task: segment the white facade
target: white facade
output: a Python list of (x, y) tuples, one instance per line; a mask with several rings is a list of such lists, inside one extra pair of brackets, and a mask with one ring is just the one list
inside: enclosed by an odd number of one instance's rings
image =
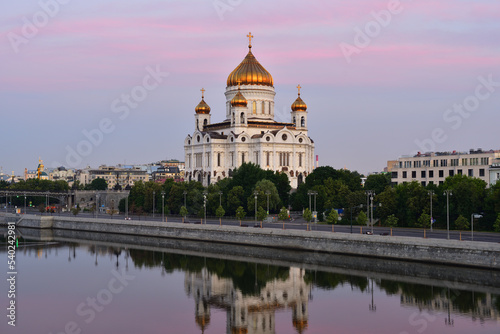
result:
[(394, 165), (392, 169), (392, 180), (393, 184), (400, 184), (406, 182), (418, 181), (424, 186), (432, 183), (438, 185), (443, 183), (447, 177), (459, 174), (482, 179), (490, 186), (491, 171), (490, 165), (496, 159), (500, 158), (500, 150), (483, 151), (479, 149), (477, 150), (470, 150), (470, 152), (435, 152), (406, 157), (401, 157)]
[[(186, 181), (196, 180), (206, 185), (215, 183), (225, 177), (231, 176), (232, 171), (243, 163), (254, 163), (263, 169), (287, 173), (292, 188), (296, 188), (314, 168), (314, 143), (308, 135), (306, 105), (299, 97), (292, 107), (290, 124), (274, 121), (274, 100), (275, 92), (270, 75), (256, 60), (249, 50), (247, 57), (229, 76), (225, 94), (226, 102), (225, 119), (218, 123), (211, 123), (210, 109), (202, 99), (196, 110), (194, 132), (186, 137), (184, 143), (185, 155)], [(237, 75), (244, 79), (242, 85), (235, 84), (233, 79), (235, 71), (239, 71)], [(251, 78), (261, 78), (267, 76), (267, 82), (257, 81), (253, 82)], [(244, 100), (233, 101), (239, 90)], [(301, 103), (299, 108), (294, 107), (299, 99)], [(249, 63), (254, 66), (244, 67)]]

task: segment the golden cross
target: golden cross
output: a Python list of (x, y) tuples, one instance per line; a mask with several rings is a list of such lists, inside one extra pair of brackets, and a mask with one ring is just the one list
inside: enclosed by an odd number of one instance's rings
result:
[(250, 31), (249, 33), (246, 37), (250, 38), (249, 39), (249, 47), (251, 47), (251, 42), (253, 37), (254, 37), (251, 33)]
[(297, 86), (298, 90), (298, 94), (300, 97), (300, 90), (302, 87), (301, 88), (300, 84)]
[(207, 91), (203, 88), (201, 89), (202, 95), (202, 100), (204, 97), (204, 92)]
[(242, 80), (239, 80), (237, 81), (238, 85), (238, 89), (240, 89), (241, 81)]

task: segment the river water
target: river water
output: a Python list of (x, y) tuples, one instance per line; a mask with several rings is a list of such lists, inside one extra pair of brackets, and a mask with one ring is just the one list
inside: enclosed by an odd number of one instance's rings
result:
[[(299, 263), (275, 265), (270, 261), (255, 260), (249, 256), (247, 260), (233, 260), (228, 256), (207, 256), (202, 252), (149, 250), (145, 247), (91, 242), (29, 241), (21, 241), (16, 253), (17, 271), (17, 316), (15, 329), (8, 325), (5, 315), (0, 323), (0, 333), (121, 333), (353, 333), (392, 333), (396, 334), (429, 333), (500, 333), (500, 285), (488, 287), (445, 282), (433, 278), (422, 283), (414, 277), (399, 277), (395, 281), (377, 273), (344, 270), (338, 271), (333, 268), (315, 269)], [(0, 285), (1, 301), (5, 311), (8, 287), (5, 278)], [(3, 246), (0, 255), (7, 268), (7, 254)]]

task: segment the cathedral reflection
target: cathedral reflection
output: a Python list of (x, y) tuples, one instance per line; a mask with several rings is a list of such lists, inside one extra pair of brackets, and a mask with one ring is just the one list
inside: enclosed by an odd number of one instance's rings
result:
[[(210, 322), (211, 308), (221, 309), (227, 311), (227, 324), (226, 333), (270, 334), (275, 332), (275, 315), (277, 311), (284, 311), (291, 310), (293, 325), (298, 333), (303, 333), (308, 325), (308, 304), (311, 293), (311, 285), (305, 282), (304, 277), (305, 273), (303, 269), (291, 267), (286, 279), (276, 278), (269, 280), (252, 294), (244, 294), (241, 289), (237, 288), (233, 280), (221, 277), (205, 268), (198, 272), (186, 272), (184, 286), (187, 295), (195, 300), (195, 321), (203, 332)], [(254, 271), (258, 276), (258, 270)]]

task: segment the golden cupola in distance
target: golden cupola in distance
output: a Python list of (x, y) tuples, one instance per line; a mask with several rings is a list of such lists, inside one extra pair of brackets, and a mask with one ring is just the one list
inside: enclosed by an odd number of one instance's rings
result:
[[(234, 107), (247, 107), (248, 102), (246, 98), (243, 95), (240, 90), (240, 87), (238, 87), (238, 91), (231, 101), (231, 105)], [(238, 83), (239, 85), (239, 82)]]
[(202, 89), (202, 99), (198, 105), (196, 106), (195, 111), (198, 114), (209, 114), (211, 109), (208, 105), (204, 100), (204, 89)]
[(242, 62), (232, 71), (228, 77), (227, 82), (227, 87), (233, 86), (237, 86), (239, 81), (243, 85), (260, 85), (269, 86), (273, 87), (274, 82), (272, 77), (270, 73), (260, 64), (251, 51), (252, 46), (251, 43), (251, 39), (254, 37), (250, 34), (246, 36), (249, 38), (249, 49), (248, 53)]
[(291, 106), (292, 111), (305, 111), (307, 110), (307, 106), (305, 102), (301, 99), (300, 95), (300, 91), (301, 85), (297, 86), (298, 90), (298, 96), (297, 98)]

